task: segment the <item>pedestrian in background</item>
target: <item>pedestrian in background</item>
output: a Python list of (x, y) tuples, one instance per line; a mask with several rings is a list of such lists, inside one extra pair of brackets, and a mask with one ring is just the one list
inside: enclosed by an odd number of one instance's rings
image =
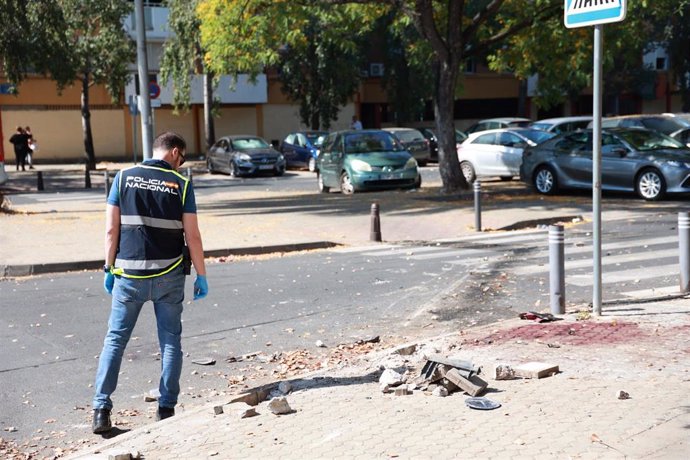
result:
[(26, 164), (28, 164), (30, 169), (35, 169), (33, 165), (33, 154), (38, 151), (38, 146), (37, 142), (34, 137), (29, 126), (26, 126), (24, 131), (27, 136), (27, 140), (28, 148), (26, 158)]
[(363, 128), (361, 121), (358, 120), (355, 114), (352, 118), (351, 129), (356, 130), (362, 130)]
[(123, 354), (144, 303), (152, 300), (156, 319), (161, 358), (160, 394), (156, 420), (161, 420), (174, 415), (180, 389), (179, 382), (182, 369), (181, 318), (183, 309), (185, 274), (189, 274), (190, 258), (197, 275), (194, 285), (194, 300), (204, 298), (208, 293), (201, 235), (199, 231), (193, 187), (191, 181), (176, 171), (185, 161), (186, 142), (178, 134), (167, 132), (158, 136), (153, 143), (153, 158), (119, 172), (115, 178), (107, 200), (105, 245), (104, 288), (112, 297), (111, 313), (96, 376), (92, 432), (105, 433), (112, 428), (110, 416), (113, 405), (111, 395), (116, 389)]
[(15, 153), (16, 161), (16, 169), (18, 172), (21, 165), (22, 171), (25, 171), (25, 163), (26, 159), (27, 151), (29, 151), (28, 141), (28, 137), (24, 130), (21, 126), (17, 126), (15, 134), (10, 137), (9, 142), (13, 144)]

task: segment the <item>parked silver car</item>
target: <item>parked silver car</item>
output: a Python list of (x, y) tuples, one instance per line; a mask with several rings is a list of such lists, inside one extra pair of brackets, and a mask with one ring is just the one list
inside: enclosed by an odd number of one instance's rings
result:
[(262, 173), (270, 173), (276, 176), (282, 176), (286, 168), (285, 157), (273, 148), (270, 144), (260, 137), (249, 135), (236, 135), (221, 137), (209, 150), (206, 156), (209, 173), (225, 172), (234, 177)]
[(498, 176), (503, 180), (510, 180), (519, 174), (523, 151), (528, 146), (534, 146), (548, 139), (552, 138), (555, 134), (540, 130), (524, 128), (508, 128), (476, 132), (472, 134), (461, 144), (457, 148), (457, 152), (461, 170), (468, 183), (473, 182), (477, 176)]
[[(690, 147), (690, 120), (669, 114), (637, 114), (604, 118), (602, 121), (602, 128), (622, 127), (623, 128), (633, 128), (638, 127), (653, 130), (669, 136)], [(588, 127), (592, 128), (592, 122)]]
[[(601, 168), (602, 190), (635, 191), (644, 200), (659, 200), (667, 193), (690, 193), (690, 150), (674, 139), (658, 132), (639, 128), (609, 128), (602, 131), (602, 163)], [(532, 185), (541, 194), (554, 194), (558, 189), (573, 188), (591, 189), (593, 164), (593, 134), (590, 129), (561, 135), (524, 151), (520, 175), (522, 180)]]
[(418, 129), (406, 128), (392, 127), (394, 128), (383, 128), (384, 131), (387, 131), (393, 134), (408, 152), (412, 154), (420, 166), (425, 166), (431, 159), (430, 143)]

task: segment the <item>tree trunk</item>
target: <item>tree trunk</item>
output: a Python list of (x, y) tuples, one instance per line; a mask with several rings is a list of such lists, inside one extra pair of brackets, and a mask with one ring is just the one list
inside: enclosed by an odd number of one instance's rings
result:
[(82, 125), (83, 137), (86, 161), (89, 170), (94, 170), (96, 163), (91, 126), (89, 103), (89, 76), (88, 72), (85, 72), (82, 77), (81, 105)]
[(203, 74), (204, 94), (204, 120), (205, 132), (206, 152), (215, 144), (215, 127), (212, 113), (213, 99), (213, 74), (208, 72)]
[(442, 183), (442, 193), (450, 194), (469, 188), (467, 182), (461, 172), (457, 155), (454, 120), (454, 102), (458, 71), (459, 66), (437, 61), (434, 65), (436, 84), (433, 104), (436, 123), (436, 128), (438, 132), (439, 158), (439, 167)]

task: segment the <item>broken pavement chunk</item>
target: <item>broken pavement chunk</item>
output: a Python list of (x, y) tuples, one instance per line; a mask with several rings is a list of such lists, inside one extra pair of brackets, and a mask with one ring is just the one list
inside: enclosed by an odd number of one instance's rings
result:
[(406, 386), (401, 387), (395, 388), (395, 390), (394, 392), (395, 396), (403, 396), (412, 394), (412, 392), (410, 392)]
[(464, 377), (457, 369), (454, 368), (445, 373), (445, 378), (460, 388), (471, 396), (478, 396), (486, 390), (488, 384), (476, 375), (472, 375), (469, 379)]
[(214, 414), (216, 415), (220, 415), (224, 413), (223, 406), (221, 405), (217, 405), (219, 406), (214, 406)]
[(153, 402), (157, 401), (160, 397), (160, 393), (158, 388), (156, 388), (149, 390), (149, 391), (144, 397), (145, 402)]
[(279, 392), (283, 394), (284, 395), (286, 395), (291, 392), (293, 388), (290, 382), (286, 381), (284, 381), (279, 383), (278, 388)]
[(432, 396), (440, 397), (444, 397), (448, 396), (449, 392), (446, 388), (441, 386), (437, 386), (432, 392)]
[(383, 384), (387, 384), (390, 386), (395, 386), (399, 385), (403, 383), (403, 376), (399, 373), (391, 369), (385, 369), (378, 381)]
[(523, 364), (514, 367), (515, 376), (519, 378), (542, 378), (554, 375), (559, 372), (559, 367), (560, 366), (541, 362), (531, 362)]
[(515, 371), (510, 365), (504, 364), (494, 364), (494, 370), (492, 378), (495, 380), (510, 380), (515, 378)]
[(208, 357), (209, 358), (203, 358), (192, 360), (192, 363), (200, 365), (214, 365), (216, 364), (216, 360), (212, 358)]
[(408, 356), (414, 354), (417, 349), (417, 345), (415, 344), (411, 344), (413, 345), (404, 346), (400, 347), (395, 350), (395, 354), (396, 353), (402, 356)]
[(618, 390), (616, 393), (616, 395), (617, 399), (621, 400), (625, 400), (630, 399), (630, 396), (628, 392), (622, 390)]
[(273, 414), (278, 415), (289, 414), (293, 412), (293, 411), (285, 397), (276, 397), (271, 399), (268, 405), (268, 408)]

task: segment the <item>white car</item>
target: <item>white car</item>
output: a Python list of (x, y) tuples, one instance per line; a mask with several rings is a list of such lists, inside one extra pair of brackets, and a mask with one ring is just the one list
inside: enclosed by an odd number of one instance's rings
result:
[(519, 176), (523, 150), (528, 146), (534, 146), (555, 136), (556, 134), (540, 130), (525, 128), (506, 128), (473, 133), (456, 149), (462, 172), (468, 183), (473, 182), (479, 176), (497, 176), (504, 180), (510, 180), (515, 176)]
[(563, 117), (544, 119), (534, 122), (529, 125), (530, 128), (539, 129), (559, 134), (565, 132), (569, 132), (576, 131), (580, 129), (587, 129), (587, 128), (592, 120), (592, 116), (573, 116), (569, 117)]

